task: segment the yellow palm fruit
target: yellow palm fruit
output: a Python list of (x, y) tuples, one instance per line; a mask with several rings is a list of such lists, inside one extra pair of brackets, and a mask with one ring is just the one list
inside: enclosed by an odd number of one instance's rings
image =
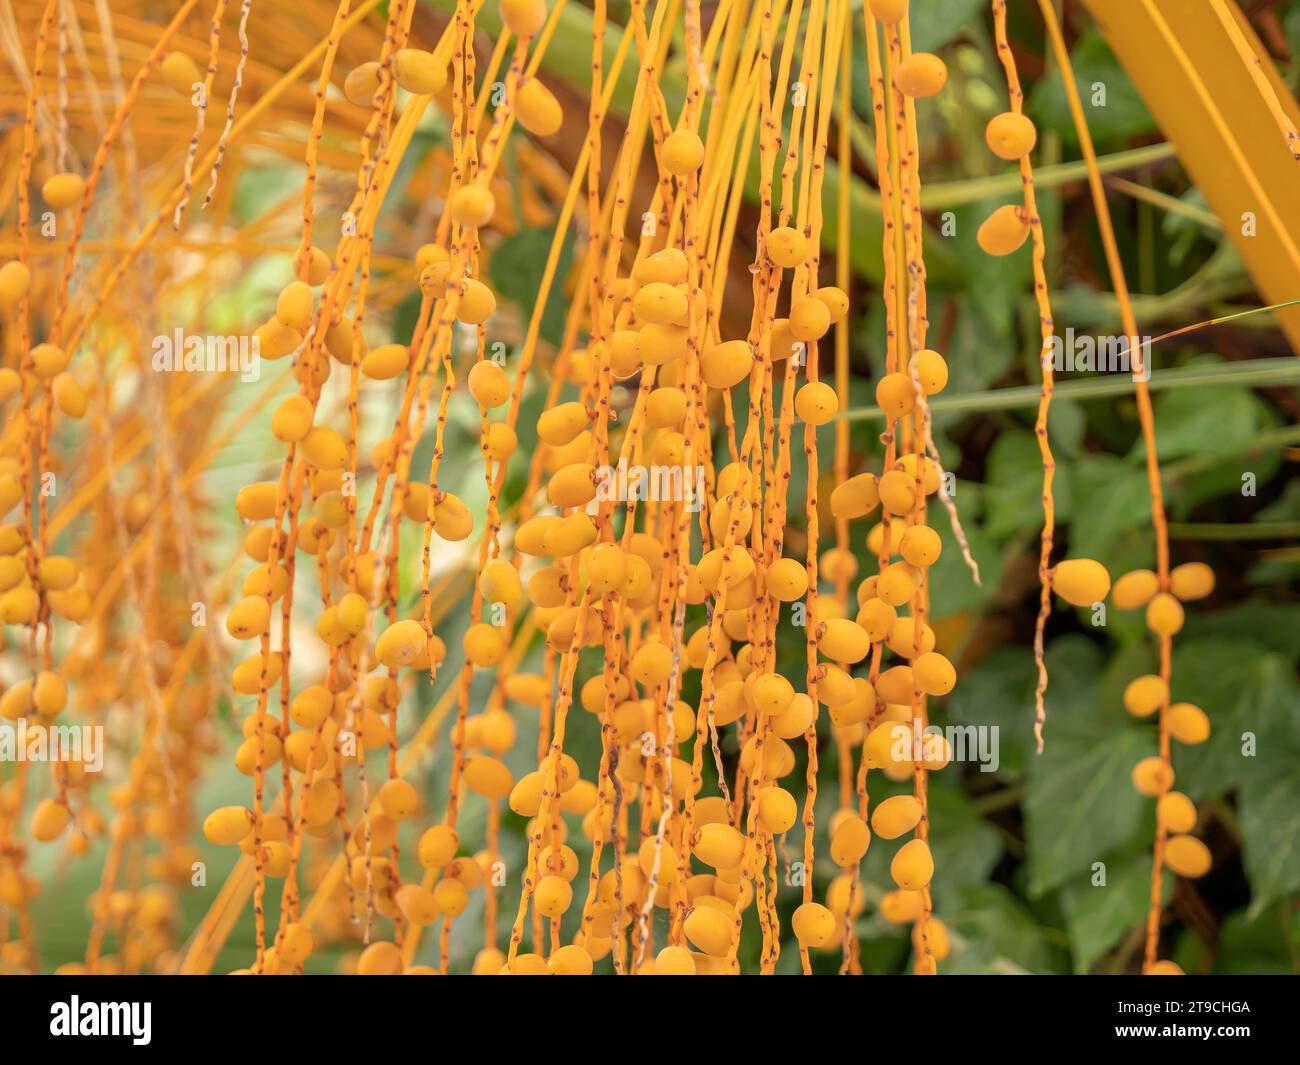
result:
[(661, 149), (660, 158), (665, 169), (674, 176), (682, 178), (698, 170), (704, 161), (705, 147), (698, 133), (689, 129), (678, 129), (665, 138)]
[(405, 48), (397, 51), (393, 59), (393, 77), (400, 87), (415, 95), (433, 95), (442, 91), (447, 82), (447, 69), (445, 63), (440, 63), (434, 53), (412, 48)]
[(759, 822), (766, 831), (773, 835), (779, 835), (789, 830), (798, 818), (798, 808), (795, 798), (783, 788), (775, 785), (768, 785), (759, 790), (757, 797)]
[(767, 570), (766, 581), (767, 590), (777, 599), (782, 602), (794, 602), (803, 598), (808, 591), (808, 574), (804, 564), (793, 558), (780, 558)]
[(569, 883), (559, 876), (549, 875), (541, 878), (537, 886), (534, 899), (534, 905), (537, 911), (546, 917), (559, 918), (569, 909), (573, 900), (573, 891)]
[(807, 948), (818, 949), (831, 944), (836, 938), (840, 928), (835, 916), (826, 906), (813, 902), (800, 904), (792, 916), (792, 929), (800, 945)]
[(839, 288), (834, 286), (825, 286), (815, 291), (814, 295), (825, 304), (828, 310), (831, 324), (839, 323), (849, 311), (849, 300), (847, 294)]
[(537, 136), (551, 136), (558, 132), (563, 123), (563, 111), (559, 102), (552, 92), (535, 77), (530, 77), (518, 88), (515, 104), (516, 118), (523, 128)]
[(368, 378), (375, 380), (389, 380), (397, 377), (408, 369), (411, 359), (409, 347), (402, 344), (385, 344), (370, 350), (362, 359), (361, 372)]
[(76, 582), (79, 572), (78, 563), (73, 559), (65, 556), (49, 555), (42, 559), (38, 568), (39, 581), (43, 588), (53, 591), (62, 591), (68, 589)]
[(809, 256), (809, 241), (803, 234), (791, 227), (786, 226), (772, 229), (767, 235), (765, 248), (768, 259), (777, 266), (785, 268), (793, 268), (804, 262)]
[(302, 440), (311, 429), (314, 413), (310, 401), (303, 395), (293, 395), (285, 399), (277, 408), (272, 417), (272, 433), (278, 439), (284, 442), (297, 442)]
[(875, 392), (877, 403), (887, 416), (895, 419), (904, 417), (912, 411), (915, 405), (915, 386), (909, 374), (901, 372), (897, 372), (884, 375), (877, 384)]
[(7, 591), (26, 579), (27, 571), (25, 563), (22, 557), (15, 555), (0, 556), (0, 592)]
[(915, 477), (901, 469), (892, 469), (882, 475), (878, 484), (880, 499), (886, 511), (895, 516), (906, 516), (912, 514), (917, 508), (917, 491)]
[(1009, 204), (997, 208), (980, 226), (977, 232), (977, 243), (986, 254), (997, 256), (1009, 255), (1019, 249), (1031, 233), (1028, 214), (1021, 205)]
[(215, 810), (206, 817), (203, 824), (203, 833), (208, 842), (220, 846), (237, 844), (250, 833), (253, 827), (253, 813), (242, 806), (225, 806)]
[(32, 703), (33, 681), (29, 679), (16, 682), (8, 686), (0, 697), (0, 716), (11, 721), (15, 721), (24, 716), (32, 709)]
[(687, 409), (687, 399), (685, 393), (674, 387), (659, 387), (650, 392), (646, 400), (645, 415), (648, 424), (655, 429), (674, 429), (680, 426), (686, 417)]
[(1177, 634), (1183, 627), (1185, 616), (1183, 608), (1177, 599), (1169, 593), (1158, 593), (1148, 604), (1146, 610), (1146, 621), (1150, 630), (1158, 636), (1165, 637)]
[(956, 683), (956, 672), (950, 661), (942, 654), (931, 651), (916, 658), (912, 664), (913, 674), (917, 684), (926, 694), (937, 697), (943, 696), (952, 691)]
[(633, 679), (643, 686), (649, 688), (663, 683), (667, 680), (672, 668), (672, 652), (668, 646), (655, 642), (642, 645), (632, 656), (629, 662), (628, 670)]
[(772, 730), (778, 737), (788, 740), (803, 736), (816, 720), (816, 706), (809, 695), (800, 692), (795, 694), (789, 705), (782, 713), (771, 716), (769, 723)]
[(1110, 590), (1110, 575), (1104, 566), (1092, 559), (1081, 558), (1059, 562), (1051, 574), (1052, 586), (1058, 595), (1072, 605), (1079, 607), (1088, 607), (1103, 600)]
[(282, 290), (277, 299), (275, 315), (277, 321), (288, 328), (300, 331), (306, 326), (312, 315), (313, 297), (310, 286), (304, 281), (293, 281)]
[(900, 888), (911, 891), (920, 891), (928, 885), (934, 873), (933, 859), (928, 845), (924, 840), (913, 839), (902, 846), (891, 861), (890, 872), (895, 882)]
[(1190, 703), (1183, 702), (1170, 705), (1166, 713), (1166, 725), (1171, 736), (1179, 742), (1188, 745), (1195, 745), (1205, 742), (1209, 737), (1211, 730), (1209, 718), (1201, 708)]
[(588, 463), (574, 463), (560, 468), (550, 479), (547, 486), (547, 496), (552, 505), (562, 509), (582, 507), (596, 497), (596, 468)]
[(679, 248), (670, 246), (643, 257), (637, 262), (632, 271), (632, 278), (639, 287), (658, 282), (674, 285), (682, 284), (687, 280), (688, 261), (684, 251)]
[(1132, 773), (1133, 785), (1139, 793), (1152, 797), (1161, 795), (1172, 787), (1174, 780), (1174, 772), (1171, 766), (1156, 755), (1141, 759), (1135, 766)]
[(928, 397), (942, 392), (948, 381), (948, 366), (942, 355), (930, 349), (924, 349), (914, 354), (912, 360), (922, 391)]
[(664, 282), (652, 282), (639, 289), (633, 301), (633, 306), (638, 319), (651, 325), (666, 326), (675, 325), (687, 312), (687, 297), (680, 289)]
[(491, 317), (496, 308), (496, 297), (488, 286), (473, 278), (466, 278), (462, 281), (460, 298), (457, 309), (457, 320), (468, 325), (481, 325)]
[(365, 623), (370, 613), (370, 606), (366, 599), (355, 592), (349, 592), (334, 604), (334, 619), (348, 636), (357, 636), (365, 627)]
[(886, 839), (895, 839), (911, 831), (919, 824), (922, 814), (921, 803), (912, 795), (895, 795), (876, 805), (871, 814), (871, 826), (876, 835)]
[(1129, 713), (1137, 717), (1148, 717), (1156, 711), (1169, 700), (1169, 689), (1167, 684), (1159, 675), (1147, 674), (1136, 678), (1127, 684), (1123, 694), (1123, 703)]
[(517, 568), (504, 559), (498, 558), (489, 561), (484, 567), (480, 575), (478, 585), (480, 593), (490, 602), (498, 602), (513, 606), (518, 604), (522, 593), (520, 580)]
[(1181, 967), (1169, 960), (1161, 960), (1153, 963), (1145, 969), (1143, 975), (1163, 976), (1174, 975), (1186, 975)]
[(69, 360), (69, 356), (61, 347), (48, 343), (41, 343), (31, 349), (32, 372), (41, 380), (52, 380), (66, 370)]
[(57, 673), (46, 670), (38, 673), (32, 689), (32, 705), (44, 717), (53, 717), (62, 712), (67, 702), (67, 690), (66, 683)]
[(938, 94), (944, 87), (947, 77), (947, 68), (943, 61), (933, 53), (916, 52), (906, 58), (896, 67), (893, 80), (896, 88), (905, 95), (914, 98), (927, 98)]
[(543, 412), (537, 422), (538, 437), (545, 443), (554, 447), (561, 447), (571, 442), (587, 427), (589, 420), (586, 409), (580, 402), (574, 401), (558, 405)]
[(946, 926), (936, 917), (932, 916), (923, 927), (923, 935), (931, 956), (937, 962), (945, 960), (950, 952), (950, 944)]
[(621, 546), (611, 541), (593, 546), (586, 558), (586, 570), (589, 584), (593, 590), (601, 594), (613, 592), (623, 586), (627, 578), (628, 566), (628, 559)]
[(260, 739), (255, 736), (245, 739), (236, 750), (234, 761), (237, 770), (247, 776), (253, 776), (259, 763), (265, 769), (275, 765), (280, 761), (283, 751), (282, 742), (273, 734), (263, 734)]
[(795, 408), (798, 415), (805, 423), (815, 426), (822, 426), (832, 421), (838, 412), (838, 397), (835, 390), (823, 382), (809, 382), (799, 389), (795, 397)]
[(880, 600), (895, 608), (903, 605), (909, 601), (915, 592), (918, 582), (918, 571), (908, 563), (902, 561), (890, 563), (880, 575), (876, 586), (877, 596)]
[(31, 822), (31, 834), (37, 842), (50, 842), (58, 838), (66, 828), (70, 820), (70, 811), (66, 803), (47, 797), (41, 801), (34, 810)]
[(39, 610), (40, 598), (37, 592), (29, 587), (14, 587), (0, 596), (0, 621), (12, 625), (27, 625), (36, 617)]
[(303, 964), (314, 950), (314, 938), (308, 926), (298, 922), (290, 922), (285, 928), (284, 934), (277, 947), (280, 956), (289, 966), (297, 966)]
[(937, 532), (928, 526), (917, 525), (908, 528), (904, 533), (899, 544), (899, 551), (905, 561), (919, 569), (923, 569), (933, 564), (939, 558), (942, 548), (941, 538)]
[(991, 118), (986, 126), (985, 135), (986, 144), (993, 153), (1003, 160), (1014, 161), (1025, 157), (1031, 152), (1036, 143), (1037, 135), (1034, 123), (1022, 113), (1014, 112), (1003, 112)]
[(452, 493), (441, 493), (441, 498), (436, 498), (432, 506), (432, 521), (434, 529), (442, 539), (457, 543), (467, 538), (473, 530), (474, 522), (473, 514), (465, 503)]
[(379, 88), (379, 80), (380, 64), (374, 60), (360, 65), (349, 72), (344, 83), (344, 96), (356, 106), (371, 107), (375, 96)]
[(297, 349), (302, 341), (302, 333), (285, 325), (273, 317), (257, 328), (254, 334), (258, 354), (261, 358), (273, 361), (285, 357)]
[(419, 806), (419, 796), (414, 787), (407, 781), (400, 778), (392, 778), (385, 782), (379, 791), (378, 800), (385, 815), (395, 821), (405, 820), (414, 814)]
[(0, 265), (0, 307), (14, 307), (30, 290), (31, 276), (30, 268), (21, 261), (12, 260)]
[(1176, 835), (1167, 840), (1165, 852), (1165, 860), (1170, 869), (1177, 875), (1187, 878), (1198, 878), (1205, 875), (1210, 869), (1212, 864), (1212, 856), (1207, 846), (1198, 838), (1188, 835)]
[(724, 958), (729, 952), (733, 927), (732, 919), (715, 906), (699, 904), (704, 900), (697, 900), (697, 904), (687, 916), (683, 924), (683, 930), (690, 943), (703, 954), (713, 958)]
[(257, 596), (246, 596), (235, 604), (228, 615), (226, 624), (228, 633), (236, 639), (249, 639), (259, 636), (266, 631), (270, 618), (270, 605), (264, 598)]
[(924, 900), (921, 891), (896, 889), (886, 892), (880, 901), (879, 912), (884, 919), (893, 924), (911, 924), (920, 917), (924, 909)]
[(1157, 803), (1157, 817), (1167, 830), (1174, 833), (1188, 833), (1195, 827), (1198, 817), (1196, 806), (1188, 796), (1179, 791), (1168, 791), (1160, 797)]
[(654, 975), (692, 976), (696, 974), (696, 963), (690, 951), (680, 946), (668, 946), (659, 951), (654, 960)]
[[(890, 767), (910, 766), (913, 741), (910, 727), (895, 721), (883, 721), (872, 729), (864, 741), (864, 757), (870, 768), (886, 769)], [(877, 691), (881, 691), (881, 683), (891, 670), (881, 674), (877, 682)], [(910, 680), (906, 694), (910, 700)]]
[(877, 477), (870, 473), (863, 473), (849, 479), (832, 491), (830, 504), (832, 513), (836, 518), (851, 519), (864, 516), (876, 508), (880, 502)]
[(342, 435), (332, 428), (317, 425), (307, 433), (302, 442), (303, 454), (311, 464), (324, 471), (333, 471), (342, 469), (347, 460), (347, 444)]
[[(0, 403), (3, 403), (18, 393), (21, 389), (21, 376), (16, 370), (10, 367), (0, 367)], [(0, 292), (0, 306), (4, 306), (2, 290)], [(0, 275), (0, 285), (4, 284), (4, 279)]]
[(485, 226), (491, 220), (495, 207), (495, 200), (489, 189), (479, 184), (461, 185), (451, 196), (448, 202), (448, 209), (455, 220), (463, 225), (475, 227)]
[(705, 350), (700, 360), (701, 377), (709, 388), (720, 390), (731, 388), (748, 378), (752, 370), (754, 359), (752, 349), (746, 340), (732, 340), (713, 345)]
[(799, 297), (792, 305), (788, 321), (791, 335), (797, 340), (810, 343), (818, 340), (826, 334), (831, 324), (829, 309), (825, 303), (814, 296)]
[(435, 825), (426, 830), (419, 840), (417, 854), (420, 863), (425, 869), (445, 867), (454, 857), (459, 846), (459, 838), (456, 832), (446, 825)]
[(290, 716), (295, 723), (306, 729), (315, 729), (333, 711), (333, 698), (328, 689), (323, 686), (317, 685), (306, 688), (290, 702)]
[(401, 952), (394, 943), (386, 941), (373, 942), (363, 950), (357, 962), (356, 974), (367, 976), (385, 976), (399, 974), (402, 968)]
[(553, 975), (577, 975), (582, 976), (591, 975), (594, 969), (594, 958), (583, 946), (576, 944), (568, 944), (553, 952), (547, 960), (548, 971)]
[(559, 558), (568, 558), (594, 543), (598, 534), (595, 524), (586, 513), (579, 511), (548, 526), (543, 535), (543, 553)]
[(42, 187), (42, 197), (47, 205), (56, 210), (68, 208), (82, 200), (87, 187), (85, 179), (79, 175), (69, 172), (61, 172), (52, 176), (45, 181)]
[(760, 713), (769, 716), (776, 716), (785, 712), (793, 700), (795, 693), (789, 680), (780, 674), (766, 673), (753, 677), (751, 690), (753, 703)]
[(508, 400), (510, 393), (510, 379), (503, 369), (495, 362), (485, 359), (475, 363), (468, 376), (468, 386), (471, 394), (481, 407), (490, 409), (499, 406)]
[(1193, 562), (1175, 567), (1169, 574), (1170, 585), (1169, 590), (1179, 600), (1184, 602), (1202, 599), (1211, 594), (1215, 585), (1215, 576), (1213, 570), (1205, 563)]
[(692, 853), (703, 863), (716, 869), (733, 869), (739, 867), (745, 855), (746, 839), (745, 835), (727, 823), (714, 823), (698, 827), (697, 832), (698, 837), (692, 847)]
[(71, 373), (63, 372), (55, 376), (51, 382), (54, 401), (59, 410), (66, 416), (75, 420), (82, 418), (85, 414), (88, 406), (88, 401), (85, 391)]
[(521, 38), (534, 36), (546, 23), (548, 12), (545, 0), (500, 0), (499, 10), (502, 21), (511, 32)]
[(1159, 591), (1159, 579), (1153, 571), (1140, 569), (1127, 573), (1116, 579), (1111, 591), (1112, 600), (1117, 609), (1132, 610), (1145, 606)]
[(830, 856), (839, 867), (846, 868), (857, 865), (865, 854), (870, 844), (871, 836), (867, 823), (854, 813), (841, 819), (831, 835)]
[(408, 619), (395, 622), (386, 629), (376, 641), (375, 654), (380, 663), (391, 670), (409, 665), (424, 651), (428, 641), (424, 628), (419, 621)]
[(467, 887), (460, 880), (452, 878), (440, 880), (433, 890), (435, 904), (444, 917), (454, 918), (463, 913), (467, 907), (469, 900)]
[[(93, 605), (89, 594), (85, 588), (78, 586), (63, 592), (49, 592), (45, 598), (53, 614), (63, 619), (77, 623), (84, 621), (90, 614)], [(0, 604), (0, 614), (3, 614), (4, 607)]]
[(508, 424), (504, 422), (491, 423), (483, 439), (483, 444), (488, 458), (496, 462), (505, 462), (514, 454), (518, 446), (518, 439), (515, 430)]
[(463, 642), (466, 654), (471, 663), (480, 668), (486, 668), (497, 665), (503, 660), (509, 649), (507, 638), (501, 630), (490, 624), (480, 621), (466, 631)]
[(876, 20), (888, 25), (895, 25), (908, 15), (908, 0), (867, 0), (867, 5), (871, 14)]
[(489, 798), (497, 799), (504, 798), (509, 795), (514, 785), (513, 775), (505, 764), (495, 758), (481, 755), (468, 758), (465, 767), (465, 782), (474, 791)]
[(833, 618), (821, 623), (817, 637), (818, 649), (829, 658), (837, 662), (857, 663), (869, 654), (871, 642), (866, 632), (853, 620), (842, 618)]

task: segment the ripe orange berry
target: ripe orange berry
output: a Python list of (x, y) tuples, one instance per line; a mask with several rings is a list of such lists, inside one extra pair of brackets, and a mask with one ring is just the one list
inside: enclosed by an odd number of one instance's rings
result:
[(1032, 121), (1022, 113), (1005, 112), (993, 117), (986, 126), (985, 135), (986, 142), (991, 151), (1001, 159), (1012, 161), (1020, 159), (1029, 154), (1035, 145), (1037, 136), (1036, 129)]
[(1159, 593), (1148, 603), (1146, 611), (1146, 620), (1149, 628), (1158, 636), (1165, 637), (1177, 634), (1183, 627), (1185, 616), (1183, 608), (1176, 598), (1168, 593)]
[(895, 69), (894, 78), (894, 86), (906, 96), (917, 98), (927, 98), (938, 94), (944, 87), (947, 77), (947, 69), (942, 59), (932, 53), (916, 52), (904, 59)]
[(1018, 250), (1029, 236), (1030, 225), (1027, 213), (1021, 205), (1009, 204), (998, 208), (982, 223), (977, 232), (977, 242), (982, 250), (993, 256), (1006, 256)]

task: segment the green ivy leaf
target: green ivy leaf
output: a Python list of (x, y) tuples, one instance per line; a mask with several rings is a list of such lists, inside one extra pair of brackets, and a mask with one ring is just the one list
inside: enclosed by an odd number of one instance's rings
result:
[[(1154, 121), (1133, 84), (1097, 29), (1090, 27), (1080, 35), (1072, 53), (1071, 62), (1090, 132), (1099, 145), (1150, 132), (1156, 128)], [(1028, 110), (1041, 129), (1050, 128), (1070, 144), (1077, 144), (1078, 139), (1063, 86), (1058, 76), (1039, 80), (1030, 94)], [(1095, 103), (1094, 86), (1100, 86), (1099, 92), (1104, 91), (1104, 104)]]
[(1154, 739), (1126, 726), (1108, 734), (1081, 734), (1060, 727), (1051, 730), (1042, 755), (1031, 761), (1025, 806), (1028, 894), (1036, 899), (1090, 868), (1091, 864), (1129, 841), (1141, 824), (1144, 800), (1131, 785), (1132, 768), (1141, 758), (1155, 752)]
[[(1073, 879), (1061, 888), (1061, 904), (1073, 954), (1073, 969), (1076, 974), (1086, 974), (1095, 963), (1143, 920), (1149, 906), (1152, 857), (1149, 853), (1107, 861), (1106, 884), (1094, 886), (1091, 872)], [(1164, 886), (1166, 898), (1171, 892), (1172, 877), (1167, 877)]]

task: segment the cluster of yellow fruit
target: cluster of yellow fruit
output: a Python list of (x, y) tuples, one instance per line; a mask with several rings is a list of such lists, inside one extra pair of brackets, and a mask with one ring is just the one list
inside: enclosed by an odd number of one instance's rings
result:
[[(241, 871), (253, 894), (257, 947), (246, 973), (296, 973), (327, 943), (361, 944), (348, 969), (363, 974), (449, 972), (453, 924), (475, 904), (486, 914), (473, 973), (586, 975), (607, 959), (616, 973), (738, 973), (742, 935), (758, 928), (760, 972), (776, 970), (786, 912), (806, 973), (810, 951), (840, 952), (842, 971), (858, 971), (856, 919), (869, 901), (860, 870), (873, 836), (896, 843), (877, 909), (886, 922), (911, 927), (915, 971), (932, 974), (950, 952), (948, 929), (933, 912), (927, 774), (944, 770), (954, 753), (929, 724), (927, 704), (954, 691), (958, 675), (930, 622), (930, 576), (944, 543), (927, 518), (931, 502), (947, 506), (966, 550), (930, 431), (928, 401), (948, 387), (949, 365), (927, 338), (916, 104), (943, 91), (948, 71), (938, 55), (911, 51), (907, 0), (868, 0), (864, 8), (883, 218), (888, 361), (874, 392), (886, 422), (880, 471), (851, 474), (847, 432), (836, 437), (837, 484), (819, 501), (818, 434), (846, 404), (850, 289), (847, 212), (841, 212), (834, 277), (824, 259), (822, 187), (835, 102), (851, 77), (853, 4), (820, 0), (786, 26), (760, 0), (721, 5), (705, 34), (698, 5), (627, 28), (612, 63), (595, 33), (592, 88), (616, 84), (630, 54), (638, 67), (626, 138), (603, 160), (598, 91), (524, 343), (509, 359), (487, 354), (499, 306), (485, 269), (505, 213), (496, 170), (513, 124), (542, 139), (564, 128), (565, 109), (536, 73), (560, 12), (542, 0), (498, 0), (502, 37), (485, 71), (476, 69), (476, 4), (465, 0), (433, 49), (412, 47), (413, 3), (387, 5), (380, 54), (342, 77), (343, 98), (369, 113), (345, 233), (330, 253), (310, 221), (326, 94), (317, 94), (302, 245), (256, 339), (262, 360), (292, 359), (292, 390), (270, 414), (280, 468), (237, 491), (245, 571), (236, 596), (219, 598), (225, 635), (245, 648), (227, 679), (240, 711), (233, 764), (252, 784), (252, 804), (220, 806), (202, 818), (204, 838), (242, 856), (179, 968), (209, 965), (236, 912)], [(191, 873), (190, 814), (220, 682), (182, 686), (196, 660), (218, 668), (224, 651), (204, 639), (132, 649), (150, 662), (148, 730), (112, 800), (114, 823), (74, 797), (85, 767), (63, 759), (30, 820), (31, 839), (84, 852), (94, 835), (111, 839), (84, 971), (136, 971), (175, 946), (176, 897), (164, 884), (137, 891), (115, 887), (120, 861), (145, 840), (163, 843), (146, 870), (165, 884), (184, 884)], [(0, 717), (50, 723), (69, 702), (65, 673), (51, 667), (51, 619), (86, 622), (112, 563), (53, 555), (27, 497), (33, 469), (46, 470), (51, 411), (80, 420), (89, 400), (67, 365), (82, 332), (26, 347), (33, 273), (26, 259), (0, 264), (0, 314), (22, 322), (21, 368), (0, 368), (0, 404), (13, 400), (29, 460), (0, 459), (0, 519), (23, 504), (23, 517), (0, 527), (0, 622), (30, 636), (30, 673), (0, 693)], [(412, 333), (373, 344), (372, 257), (383, 202), (428, 108), (442, 109), (450, 126), (450, 185), (401, 282), (421, 305)], [(589, 196), (564, 341), (549, 364), (545, 402), (523, 449), (517, 420), (534, 372), (538, 326), (585, 177)], [(744, 183), (756, 148), (760, 167), (749, 330), (722, 325)], [(1181, 601), (1208, 594), (1205, 573), (1180, 566), (1165, 589), (1133, 573), (1115, 584), (1116, 606), (1146, 606), (1151, 630), (1164, 637), (1181, 627)], [(443, 485), (450, 406), (460, 394), (478, 413), (484, 514)], [(1165, 756), (1134, 772), (1140, 790), (1159, 797), (1170, 867), (1191, 876), (1200, 859)], [(1124, 701), (1184, 743), (1209, 734), (1205, 716), (1152, 676), (1135, 681)], [(26, 794), (19, 786), (0, 808), (0, 905), (22, 910), (38, 891), (10, 825)], [(1088, 608), (1112, 591), (1103, 566), (1073, 558), (1043, 572), (1064, 601)], [(1019, 250), (1035, 222), (1025, 204), (1001, 206), (979, 229), (979, 246), (996, 256)], [(1001, 160), (1024, 160), (1037, 140), (1033, 124), (1016, 109), (989, 121), (985, 141)], [(99, 509), (96, 535), (137, 534), (162, 500), (144, 490)], [(206, 80), (194, 58), (161, 42), (144, 68), (184, 98)], [(461, 571), (473, 570), (470, 618), (454, 656), (436, 631)], [(41, 188), (50, 209), (88, 208), (99, 171), (55, 174)], [(444, 797), (425, 794), (420, 763), (452, 709), (450, 778)], [(824, 830), (816, 821), (818, 755), (828, 735), (841, 762), (838, 803)], [(599, 725), (599, 764), (582, 766), (564, 746), (574, 704)], [(685, 53), (685, 105), (672, 116), (657, 78), (676, 39)], [(670, 471), (664, 491), (610, 493), (610, 470)], [(506, 811), (524, 820), (527, 856), (508, 868), (499, 836)], [(427, 721), (407, 729), (415, 689), (453, 677)], [(784, 841), (802, 836), (801, 900), (786, 899)], [(457, 819), (469, 800), (488, 811), (481, 847)], [(864, 539), (877, 570), (861, 578), (850, 539), (878, 512)], [(518, 894), (508, 944), (497, 945), (502, 888)], [(819, 348), (835, 340), (844, 379), (819, 379)], [(869, 804), (870, 771), (912, 790)], [(392, 396), (392, 422), (375, 429), (366, 392)], [(508, 466), (527, 460), (526, 486), (502, 507)], [(441, 924), (434, 965), (415, 963), (424, 929)], [(181, 571), (189, 564), (158, 536), (154, 565)], [(124, 580), (139, 609), (155, 600), (127, 561)], [(807, 490), (790, 499), (801, 424)], [(130, 636), (100, 634), (87, 654), (120, 652)], [(817, 524), (823, 510), (837, 523), (837, 543), (822, 551)], [(778, 640), (805, 657), (800, 677), (778, 660)], [(536, 721), (537, 753), (520, 749), (519, 723)], [(417, 444), (433, 438), (428, 473), (411, 469)], [(636, 182), (649, 144), (652, 193)], [(265, 903), (271, 881), (280, 884), (278, 920)], [(339, 33), (322, 48), (328, 82)], [(848, 181), (847, 136), (837, 164)], [(119, 953), (100, 956), (110, 930)]]

